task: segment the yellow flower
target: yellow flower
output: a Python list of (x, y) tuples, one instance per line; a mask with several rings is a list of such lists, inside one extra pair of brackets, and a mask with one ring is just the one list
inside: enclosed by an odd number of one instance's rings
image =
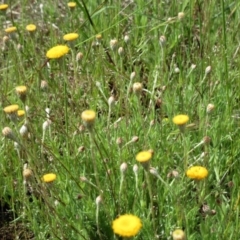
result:
[(7, 33), (11, 33), (16, 31), (18, 29), (15, 27), (8, 27), (10, 28), (6, 28), (5, 31)]
[(54, 182), (52, 181), (56, 180), (56, 174), (52, 173), (48, 173), (48, 174), (43, 175), (42, 180), (43, 182), (47, 183)]
[(180, 126), (183, 125), (184, 125), (189, 121), (189, 117), (187, 115), (181, 114), (176, 116), (173, 118), (173, 123)]
[(136, 160), (141, 163), (146, 162), (148, 162), (152, 157), (152, 153), (149, 151), (143, 151), (139, 152), (136, 156)]
[(180, 229), (176, 229), (172, 234), (173, 240), (185, 240), (185, 235), (184, 231)]
[(6, 114), (10, 114), (15, 113), (18, 111), (19, 107), (16, 103), (15, 105), (10, 105), (4, 108), (4, 111)]
[(18, 118), (19, 117), (23, 117), (25, 115), (25, 111), (23, 110), (18, 110), (17, 113)]
[(0, 4), (0, 10), (6, 10), (8, 8), (8, 4)]
[(88, 127), (92, 126), (95, 120), (96, 116), (96, 115), (95, 111), (91, 110), (86, 110), (82, 112), (81, 117), (85, 125)]
[(120, 217), (116, 219), (112, 222), (112, 226), (114, 233), (119, 235), (123, 237), (132, 237), (136, 235), (140, 230), (142, 228), (142, 224), (140, 219), (136, 216), (129, 214), (124, 214), (126, 215), (121, 215)]
[(76, 2), (68, 2), (68, 7), (71, 8), (75, 8), (76, 6)]
[(22, 95), (26, 94), (27, 88), (26, 86), (18, 86), (14, 89), (16, 89), (17, 94)]
[(56, 46), (47, 51), (46, 56), (50, 59), (55, 59), (60, 58), (69, 52), (69, 48), (67, 46), (63, 45), (59, 45), (57, 46)]
[(142, 83), (138, 82), (137, 82), (133, 84), (133, 92), (136, 93), (141, 93), (143, 88), (143, 87)]
[(77, 39), (79, 35), (76, 33), (71, 33), (64, 35), (63, 38), (65, 41), (72, 41)]
[(30, 32), (32, 32), (36, 30), (36, 25), (32, 24), (30, 24), (26, 26), (26, 30)]
[(197, 166), (192, 166), (194, 167), (190, 167), (186, 172), (187, 177), (191, 179), (201, 180), (207, 177), (208, 175), (208, 171), (205, 167)]

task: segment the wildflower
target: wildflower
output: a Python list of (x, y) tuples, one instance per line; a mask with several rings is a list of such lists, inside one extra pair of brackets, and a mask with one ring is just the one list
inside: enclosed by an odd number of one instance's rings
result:
[(74, 9), (76, 6), (76, 2), (68, 2), (68, 4), (67, 4), (70, 9)]
[(23, 110), (18, 110), (17, 113), (18, 118), (19, 117), (23, 117), (25, 115), (25, 111)]
[(185, 235), (184, 231), (180, 229), (176, 229), (172, 234), (173, 240), (185, 240)]
[(11, 121), (15, 122), (17, 119), (17, 112), (19, 108), (19, 106), (15, 104), (16, 105), (10, 105), (4, 108), (4, 112), (7, 114)]
[(180, 114), (182, 115), (178, 115), (173, 118), (173, 123), (179, 126), (184, 125), (189, 121), (189, 117), (186, 115)]
[(124, 52), (124, 51), (123, 47), (119, 47), (118, 52), (119, 55), (122, 56)]
[(143, 88), (142, 83), (137, 82), (133, 84), (133, 92), (137, 94), (141, 93)]
[(134, 73), (133, 71), (130, 75), (130, 79), (131, 81), (135, 78), (136, 74), (135, 70)]
[(123, 174), (126, 172), (127, 168), (127, 162), (126, 164), (125, 162), (121, 164), (120, 168), (120, 172)]
[(91, 110), (86, 110), (82, 112), (81, 117), (85, 126), (87, 127), (91, 127), (93, 124), (95, 120), (96, 116), (96, 115), (95, 111)]
[(149, 151), (143, 151), (139, 152), (136, 156), (136, 160), (141, 163), (147, 162), (150, 161), (151, 157), (152, 159), (152, 153)]
[(5, 31), (7, 33), (12, 33), (16, 31), (17, 29), (17, 28), (13, 26), (13, 27), (6, 28)]
[(30, 24), (26, 26), (26, 30), (29, 32), (34, 32), (36, 29), (36, 25), (32, 24)]
[(18, 86), (14, 89), (16, 89), (16, 92), (21, 100), (23, 101), (21, 102), (25, 102), (26, 98), (27, 87), (25, 86)]
[(0, 10), (2, 11), (7, 10), (8, 6), (8, 4), (0, 4)]
[(31, 169), (27, 168), (23, 170), (23, 177), (25, 180), (29, 180), (32, 176), (33, 174)]
[(67, 41), (73, 41), (77, 39), (79, 35), (76, 33), (68, 33), (70, 34), (65, 34), (63, 37), (64, 40)]
[(101, 34), (97, 34), (96, 37), (96, 39), (99, 43), (101, 41), (102, 37), (102, 35)]
[(160, 46), (164, 47), (166, 43), (166, 38), (163, 34), (162, 36), (160, 36), (159, 40)]
[(19, 131), (21, 136), (24, 138), (26, 138), (28, 135), (28, 129), (25, 123), (24, 126), (23, 124)]
[(16, 105), (10, 105), (4, 108), (4, 112), (7, 114), (17, 113), (16, 112), (18, 111), (19, 107), (19, 106), (15, 104)]
[(187, 177), (191, 179), (201, 180), (207, 177), (208, 175), (208, 171), (205, 167), (197, 166), (193, 166), (189, 168), (186, 172)]
[(135, 174), (136, 175), (138, 171), (138, 165), (136, 164), (134, 164), (133, 169), (133, 171)]
[(131, 40), (130, 39), (129, 35), (125, 35), (124, 38), (124, 42), (127, 43)]
[(140, 219), (136, 216), (129, 214), (124, 214), (126, 215), (121, 215), (120, 217), (116, 219), (112, 222), (112, 226), (114, 233), (119, 235), (123, 237), (131, 237), (135, 236), (139, 232), (142, 227), (142, 224)]
[(60, 45), (56, 46), (47, 51), (46, 56), (50, 59), (55, 59), (60, 58), (65, 55), (69, 52), (69, 48), (67, 46), (63, 45)]
[(43, 175), (42, 180), (43, 182), (47, 183), (54, 182), (52, 181), (56, 180), (56, 174), (52, 173), (48, 173), (48, 174)]
[(110, 96), (108, 100), (108, 104), (110, 108), (111, 107), (115, 104), (115, 100), (114, 96)]
[(100, 205), (98, 204), (102, 203), (102, 197), (99, 195), (96, 199), (96, 205)]

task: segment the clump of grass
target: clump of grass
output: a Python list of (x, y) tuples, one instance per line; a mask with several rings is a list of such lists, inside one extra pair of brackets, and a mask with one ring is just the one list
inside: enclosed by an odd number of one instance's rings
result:
[[(119, 239), (126, 237), (143, 239), (237, 239), (239, 200), (238, 186), (239, 152), (239, 116), (238, 82), (239, 48), (236, 44), (238, 37), (238, 4), (230, 1), (212, 2), (184, 1), (180, 4), (174, 1), (156, 2), (109, 1), (100, 4), (96, 1), (85, 2), (78, 0), (74, 2), (50, 1), (39, 6), (18, 1), (7, 6), (0, 5), (2, 28), (1, 54), (3, 59), (0, 64), (1, 78), (0, 117), (3, 138), (0, 150), (1, 170), (0, 186), (1, 202), (6, 202), (13, 213), (15, 229), (20, 225), (24, 226), (23, 230), (15, 232), (15, 238), (27, 237), (30, 230), (37, 239)], [(127, 226), (120, 221), (123, 216), (127, 216)], [(134, 157), (144, 149), (150, 149), (137, 156), (137, 163)], [(135, 225), (128, 221), (133, 217)]]

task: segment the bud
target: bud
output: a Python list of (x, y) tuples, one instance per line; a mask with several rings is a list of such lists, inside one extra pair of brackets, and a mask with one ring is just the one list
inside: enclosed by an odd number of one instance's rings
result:
[(51, 112), (50, 108), (46, 108), (45, 110), (47, 119), (51, 118), (50, 117), (50, 110)]
[(12, 140), (16, 142), (18, 142), (11, 128), (7, 127), (3, 127), (5, 128), (2, 130), (2, 133), (4, 137)]
[(138, 136), (133, 136), (131, 142), (138, 142), (139, 138)]
[(96, 35), (96, 39), (99, 43), (102, 39), (102, 35), (101, 34), (98, 34)]
[(83, 177), (80, 177), (80, 180), (83, 182), (88, 182), (88, 180), (85, 176), (81, 176)]
[(51, 120), (47, 119), (49, 120), (46, 120), (43, 124), (42, 129), (43, 127), (43, 131), (47, 131), (46, 130), (51, 124)]
[(149, 172), (153, 175), (157, 177), (159, 176), (159, 175), (156, 168), (152, 167), (150, 167)]
[(133, 92), (137, 94), (141, 93), (143, 89), (142, 83), (137, 82), (133, 84)]
[(121, 164), (120, 169), (121, 173), (124, 174), (126, 172), (127, 168), (127, 162), (126, 164), (125, 162)]
[(161, 37), (160, 35), (159, 42), (162, 47), (164, 47), (166, 42), (166, 38), (163, 34)]
[(26, 125), (25, 124), (21, 126), (23, 127), (21, 127), (19, 133), (20, 131), (20, 135), (24, 138), (27, 138), (28, 136), (28, 129)]
[(196, 68), (196, 65), (195, 64), (191, 64), (191, 68), (192, 70)]
[(205, 136), (202, 141), (203, 141), (204, 144), (209, 144), (211, 142), (211, 138), (207, 136)]
[(172, 234), (173, 240), (185, 240), (185, 234), (183, 230), (179, 229), (175, 230)]
[(125, 35), (124, 38), (124, 42), (127, 43), (130, 41), (129, 35)]
[(26, 98), (27, 88), (26, 86), (18, 86), (14, 89), (16, 89), (16, 92), (19, 97), (21, 100), (21, 101), (25, 103)]
[(124, 50), (123, 47), (119, 47), (118, 52), (119, 56), (122, 56), (124, 54)]
[(114, 52), (117, 48), (118, 42), (116, 39), (112, 39), (110, 42), (110, 47)]
[(83, 53), (82, 52), (78, 52), (76, 56), (76, 61), (81, 61), (83, 58)]
[(30, 180), (33, 175), (32, 170), (27, 168), (23, 170), (23, 177), (26, 181)]
[(135, 71), (130, 74), (130, 79), (131, 81), (135, 78), (136, 74)]
[(211, 71), (211, 66), (207, 66), (205, 70), (205, 73), (206, 75), (210, 73)]
[(185, 17), (185, 16), (184, 12), (179, 12), (178, 15), (178, 19), (181, 20)]
[(136, 175), (138, 171), (138, 165), (136, 164), (135, 163), (133, 167), (133, 171)]
[(123, 141), (121, 137), (118, 137), (116, 141), (116, 144), (120, 146), (122, 145)]
[(86, 110), (82, 112), (81, 117), (83, 121), (83, 124), (88, 128), (92, 127), (95, 121), (96, 115), (95, 111), (91, 110)]
[(40, 86), (41, 90), (46, 91), (48, 88), (48, 82), (44, 80), (43, 81), (42, 79), (41, 84)]
[(78, 149), (78, 152), (82, 152), (86, 149), (85, 148), (84, 146), (80, 146)]
[(112, 97), (109, 97), (108, 102), (109, 107), (113, 106), (115, 104), (115, 100), (114, 96), (110, 96)]
[(96, 205), (100, 205), (101, 202), (102, 204), (102, 197), (100, 196), (99, 195), (96, 199)]
[(211, 104), (211, 103), (207, 105), (207, 112), (209, 115), (212, 111), (213, 113), (214, 108), (215, 108), (214, 104)]
[(175, 67), (174, 70), (175, 73), (179, 73), (180, 71), (181, 70), (177, 67)]

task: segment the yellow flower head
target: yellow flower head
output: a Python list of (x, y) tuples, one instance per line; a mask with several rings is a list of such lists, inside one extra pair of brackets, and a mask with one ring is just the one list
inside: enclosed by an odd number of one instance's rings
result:
[(208, 171), (205, 167), (197, 166), (192, 166), (194, 167), (190, 167), (186, 172), (187, 177), (191, 179), (201, 180), (207, 177), (208, 175)]
[(180, 126), (183, 125), (184, 125), (189, 121), (189, 117), (187, 115), (181, 114), (176, 116), (173, 118), (173, 123)]
[(21, 95), (25, 95), (27, 91), (27, 87), (25, 86), (18, 86), (14, 89), (16, 89), (17, 94)]
[(16, 103), (15, 105), (10, 105), (4, 108), (4, 111), (6, 114), (10, 114), (15, 113), (18, 111), (19, 107)]
[(76, 2), (68, 2), (68, 7), (71, 8), (75, 8), (76, 6)]
[(139, 152), (136, 156), (136, 160), (141, 163), (148, 162), (152, 157), (152, 153), (149, 151), (143, 151)]
[(142, 83), (138, 82), (137, 82), (133, 84), (133, 92), (136, 93), (141, 93), (143, 88), (143, 87)]
[(77, 39), (79, 35), (76, 33), (71, 33), (64, 35), (63, 38), (65, 41), (72, 41)]
[(54, 182), (52, 181), (56, 180), (56, 174), (52, 173), (48, 173), (48, 174), (43, 175), (42, 180), (43, 182), (47, 183)]
[(8, 8), (8, 4), (0, 4), (0, 10), (6, 10)]
[(115, 234), (119, 235), (123, 237), (131, 237), (135, 236), (139, 232), (142, 227), (142, 224), (140, 219), (136, 216), (129, 214), (124, 214), (126, 215), (121, 215), (119, 218), (115, 219), (112, 223), (112, 228)]
[(18, 29), (15, 27), (8, 27), (10, 28), (6, 28), (5, 31), (7, 33), (12, 33), (16, 31)]
[(30, 24), (26, 26), (26, 30), (30, 32), (34, 32), (36, 29), (36, 25), (32, 24)]
[(47, 51), (46, 56), (50, 59), (55, 59), (60, 58), (69, 52), (69, 48), (67, 46), (63, 45), (59, 45), (57, 46), (56, 46)]
[(18, 110), (17, 113), (18, 118), (19, 117), (23, 117), (25, 115), (25, 111), (23, 110)]
[(184, 231), (180, 229), (176, 229), (172, 234), (173, 240), (185, 240), (185, 235)]
[(100, 41), (102, 39), (102, 35), (101, 34), (97, 34), (96, 36), (96, 40)]
[(95, 111), (91, 110), (86, 110), (82, 112), (81, 117), (83, 121), (86, 126), (90, 126), (94, 123), (96, 116), (96, 115)]

